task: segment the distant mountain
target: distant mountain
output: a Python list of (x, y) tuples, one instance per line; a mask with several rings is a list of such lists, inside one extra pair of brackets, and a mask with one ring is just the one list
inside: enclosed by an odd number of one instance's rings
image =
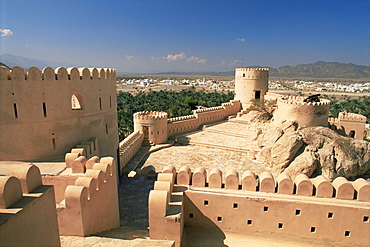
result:
[(10, 69), (7, 65), (1, 62), (0, 61), (0, 66), (4, 66), (8, 68), (9, 69)]
[(276, 69), (270, 69), (270, 77), (304, 77), (327, 78), (348, 78), (355, 79), (366, 78), (370, 78), (370, 66), (357, 65), (350, 63), (347, 64), (335, 62), (327, 62), (320, 61), (310, 64), (301, 64), (293, 66), (283, 66)]
[(76, 66), (68, 63), (60, 62), (55, 62), (44, 60), (35, 59), (22, 57), (23, 56), (17, 56), (5, 53), (1, 55), (0, 56), (0, 61), (5, 64), (7, 64), (8, 67), (12, 68), (15, 66), (19, 66), (25, 69), (27, 69), (33, 66), (37, 67), (41, 70), (46, 67), (51, 67), (55, 69), (55, 68), (60, 67), (72, 67)]
[[(269, 73), (270, 77), (302, 78), (306, 77), (321, 78), (346, 78), (351, 79), (370, 78), (370, 66), (356, 65), (351, 63), (347, 64), (335, 62), (327, 62), (320, 61), (310, 64), (301, 64), (293, 66), (283, 66), (278, 68), (274, 68), (268, 67), (271, 71)], [(156, 73), (156, 75), (166, 74), (167, 75), (199, 75), (222, 76), (233, 76), (235, 73), (235, 71), (228, 71), (226, 72), (192, 72), (184, 73), (178, 72)], [(245, 68), (260, 68), (264, 66), (249, 66)]]

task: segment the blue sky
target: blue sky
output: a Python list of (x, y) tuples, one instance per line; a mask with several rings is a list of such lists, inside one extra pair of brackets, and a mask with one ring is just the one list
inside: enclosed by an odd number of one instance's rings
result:
[(241, 66), (242, 59), (245, 66), (254, 65), (275, 67), (320, 61), (350, 63), (365, 65), (370, 65), (370, 0), (213, 0), (102, 0), (0, 0), (0, 52), (32, 58), (75, 64), (79, 66), (112, 67), (121, 72), (131, 72), (136, 73), (172, 71), (229, 71)]

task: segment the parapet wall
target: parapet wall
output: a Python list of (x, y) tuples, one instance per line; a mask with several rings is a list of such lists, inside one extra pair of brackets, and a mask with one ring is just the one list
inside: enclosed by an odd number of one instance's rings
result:
[(222, 120), (227, 116), (237, 114), (241, 108), (240, 100), (231, 100), (230, 102), (221, 104), (221, 106), (194, 110), (192, 115), (190, 115), (168, 119), (168, 114), (164, 112), (138, 112), (134, 114), (134, 127), (135, 131), (138, 131), (144, 135), (144, 140), (148, 140), (152, 143), (157, 144), (166, 142), (169, 136), (177, 134), (195, 130), (204, 124), (210, 123)]
[(145, 136), (138, 131), (135, 131), (127, 137), (119, 144), (120, 162), (120, 168), (119, 170), (121, 174), (122, 170), (129, 161), (135, 155), (142, 145), (144, 137)]
[(158, 175), (157, 180), (154, 185), (154, 190), (150, 191), (148, 202), (149, 234), (151, 239), (155, 239), (159, 240), (166, 239), (175, 241), (175, 246), (180, 247), (181, 243), (184, 225), (183, 208), (181, 205), (181, 200), (176, 199), (176, 202), (171, 202), (172, 195), (182, 198), (182, 192), (174, 192), (174, 174), (170, 173), (162, 173)]
[(366, 117), (362, 115), (353, 113), (341, 112), (340, 112), (338, 116), (338, 118), (329, 118), (328, 123), (329, 121), (330, 127), (330, 128), (335, 130), (339, 133), (343, 135), (350, 136), (359, 140), (363, 140), (363, 139), (365, 135), (365, 131)]
[[(287, 174), (280, 174), (276, 179), (271, 173), (267, 172), (257, 175), (250, 171), (245, 172), (240, 179), (237, 171), (228, 171), (224, 177), (219, 169), (214, 169), (208, 173), (201, 167), (192, 172), (188, 167), (183, 167), (177, 172), (172, 165), (164, 169), (162, 174), (171, 174), (177, 176), (177, 185), (181, 185), (188, 187), (184, 194), (182, 201), (182, 217), (186, 227), (193, 227), (200, 230), (205, 227), (210, 230), (215, 228), (214, 237), (215, 242), (221, 234), (217, 231), (239, 233), (244, 235), (259, 232), (266, 234), (276, 234), (282, 237), (289, 237), (321, 240), (325, 243), (333, 243), (338, 242), (363, 246), (367, 246), (370, 240), (370, 236), (366, 233), (370, 232), (370, 184), (362, 178), (351, 183), (342, 177), (335, 179), (332, 183), (322, 176), (311, 179), (302, 174), (298, 176), (293, 181)], [(166, 230), (162, 228), (164, 236)], [(223, 243), (222, 237), (219, 242)], [(167, 200), (163, 196), (163, 201)]]
[(85, 236), (119, 227), (119, 213), (116, 168), (115, 158), (109, 157), (100, 158), (95, 156), (88, 160), (83, 156), (79, 156), (70, 164), (72, 173), (71, 175), (78, 175), (75, 181), (74, 185), (69, 185), (66, 187), (64, 200), (58, 206), (58, 218), (60, 235), (69, 236)]
[(99, 140), (100, 151), (99, 155), (109, 155), (115, 157), (118, 146), (118, 132), (116, 106), (116, 88), (115, 81), (116, 73), (114, 69), (82, 68), (61, 68), (53, 69), (49, 67), (45, 68), (41, 71), (36, 67), (32, 67), (27, 71), (19, 67), (14, 67), (11, 71), (4, 67), (0, 67), (0, 139), (8, 141), (0, 143), (0, 160), (32, 160), (43, 159), (63, 155), (78, 143), (94, 136)]
[(56, 210), (54, 200), (54, 191), (52, 186), (42, 185), (40, 172), (39, 168), (31, 164), (5, 164), (7, 171), (7, 176), (0, 176), (0, 242), (2, 246), (60, 246), (58, 226)]
[(241, 109), (241, 105), (239, 100), (231, 100), (230, 102), (224, 103), (220, 106), (195, 110), (193, 111), (193, 115), (183, 116), (184, 117), (170, 118), (168, 121), (168, 136), (186, 132), (198, 129), (202, 125), (222, 120), (226, 117), (232, 115), (236, 115)]
[(306, 98), (299, 96), (285, 96), (277, 99), (277, 107), (274, 113), (274, 121), (276, 124), (280, 124), (285, 121), (296, 121), (300, 127), (321, 126), (328, 126), (328, 119), (330, 104), (330, 100), (321, 99), (320, 102), (302, 102)]
[(293, 181), (288, 174), (283, 173), (275, 178), (269, 171), (258, 175), (253, 172), (248, 170), (240, 176), (238, 172), (234, 170), (230, 170), (224, 173), (216, 167), (208, 172), (203, 168), (198, 168), (193, 172), (186, 166), (182, 167), (177, 173), (175, 168), (172, 166), (164, 168), (163, 173), (170, 173), (177, 174), (175, 184), (180, 185), (190, 185), (196, 187), (223, 188), (228, 189), (248, 191), (273, 193), (291, 195), (299, 195), (319, 197), (332, 198), (370, 202), (370, 184), (365, 179), (360, 178), (353, 182), (349, 182), (345, 177), (338, 177), (332, 183), (325, 176), (319, 176), (313, 179), (308, 178), (305, 174), (298, 175)]

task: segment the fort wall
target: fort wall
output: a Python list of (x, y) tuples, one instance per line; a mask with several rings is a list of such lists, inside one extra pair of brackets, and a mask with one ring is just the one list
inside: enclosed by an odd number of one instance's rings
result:
[(127, 137), (119, 144), (120, 162), (120, 166), (119, 171), (121, 172), (122, 170), (134, 155), (135, 155), (142, 145), (144, 137), (145, 136), (138, 131), (135, 131)]
[(341, 112), (340, 112), (338, 116), (338, 118), (331, 118), (328, 120), (330, 125), (331, 125), (330, 128), (335, 130), (341, 134), (344, 135), (350, 136), (356, 139), (363, 140), (365, 135), (365, 131), (366, 117), (362, 115), (353, 113)]
[(114, 69), (62, 68), (53, 69), (49, 67), (45, 68), (41, 71), (35, 67), (30, 67), (27, 73), (23, 68), (15, 67), (11, 70), (0, 66), (0, 109), (0, 139), (8, 141), (0, 143), (0, 160), (32, 160), (43, 159), (63, 155), (83, 140), (96, 137), (99, 147), (99, 156), (116, 156), (118, 145), (118, 132), (116, 106), (116, 90), (115, 81), (116, 73)]
[(169, 136), (195, 130), (204, 124), (210, 123), (222, 120), (227, 116), (236, 114), (240, 111), (241, 107), (240, 101), (236, 100), (231, 100), (230, 102), (221, 104), (221, 106), (194, 110), (192, 115), (190, 115), (168, 119), (168, 114), (164, 112), (139, 112), (134, 114), (134, 127), (135, 131), (138, 131), (144, 135), (144, 140), (148, 140), (152, 143), (157, 144), (166, 142)]
[(278, 125), (285, 121), (296, 121), (300, 127), (321, 126), (328, 126), (328, 119), (330, 104), (330, 100), (321, 99), (320, 102), (302, 102), (306, 98), (299, 96), (286, 96), (277, 99), (277, 107), (274, 113), (274, 122)]
[(72, 173), (68, 176), (75, 176), (75, 184), (66, 186), (64, 198), (58, 206), (58, 219), (60, 235), (69, 236), (85, 236), (119, 227), (119, 215), (116, 166), (115, 158), (107, 157), (102, 158), (94, 157), (87, 160), (84, 156), (80, 156), (71, 163), (71, 167), (66, 170)]
[[(236, 171), (228, 171), (223, 177), (223, 172), (216, 168), (209, 172), (202, 168), (198, 168), (192, 173), (189, 168), (185, 167), (178, 172), (172, 166), (164, 169), (164, 174), (177, 174), (177, 185), (187, 186), (182, 199), (182, 216), (185, 227), (215, 229), (215, 238), (219, 230), (225, 232), (230, 231), (243, 234), (260, 232), (267, 234), (275, 233), (284, 236), (302, 237), (308, 239), (316, 239), (333, 242), (341, 242), (366, 246), (370, 240), (370, 236), (366, 233), (370, 231), (370, 183), (363, 179), (358, 179), (352, 183), (342, 177), (338, 177), (331, 183), (323, 175), (310, 180), (305, 174), (298, 175), (293, 181), (287, 174), (280, 174), (276, 179), (271, 173), (267, 172), (257, 175), (251, 171), (247, 171), (240, 177)], [(161, 222), (155, 222), (149, 224), (159, 224), (155, 227), (160, 227)]]
[(20, 165), (10, 164), (5, 164), (7, 169), (7, 176), (0, 176), (0, 242), (2, 246), (60, 246), (58, 226), (56, 209), (54, 199), (54, 191), (52, 186), (43, 185), (41, 181), (41, 177), (39, 168), (33, 165), (25, 164)]
[(235, 99), (240, 101), (242, 103), (243, 109), (247, 108), (252, 100), (257, 99), (263, 99), (268, 90), (268, 86), (269, 68), (236, 68), (235, 73)]

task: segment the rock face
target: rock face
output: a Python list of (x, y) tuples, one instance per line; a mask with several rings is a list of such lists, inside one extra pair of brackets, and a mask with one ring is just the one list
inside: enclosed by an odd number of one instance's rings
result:
[(297, 130), (295, 122), (288, 122), (279, 127), (273, 127), (273, 125), (264, 125), (262, 129), (259, 129), (259, 134), (257, 138), (257, 143), (260, 149), (257, 160), (267, 166), (271, 167), (273, 171), (281, 173), (283, 171), (294, 177), (302, 173), (308, 176), (317, 175), (324, 175), (329, 179), (333, 179), (339, 176), (348, 178), (360, 176), (370, 170), (370, 143), (364, 141), (342, 136), (329, 128), (317, 126), (304, 128)]

